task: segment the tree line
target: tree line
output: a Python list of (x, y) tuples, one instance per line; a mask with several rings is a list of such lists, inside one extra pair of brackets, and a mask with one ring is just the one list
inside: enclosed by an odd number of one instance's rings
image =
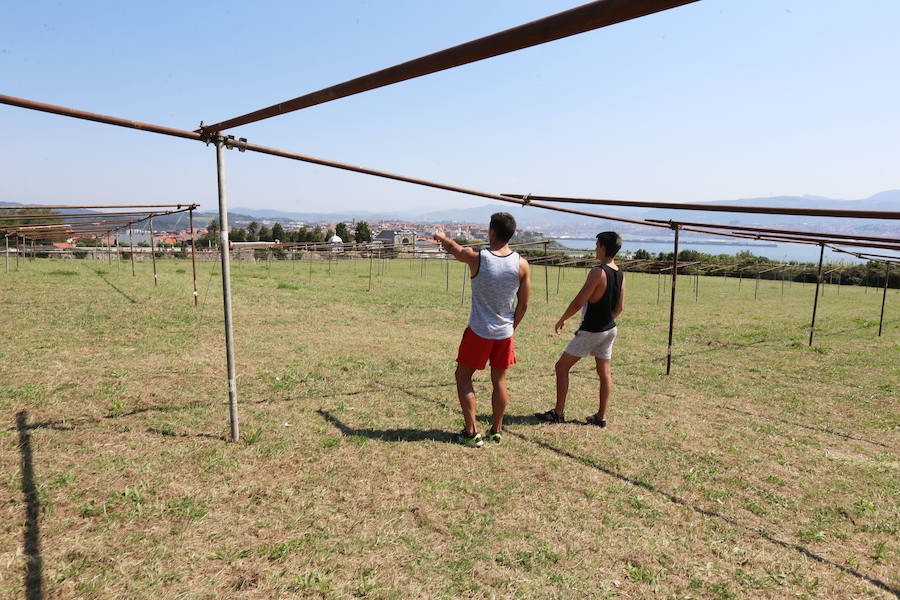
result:
[[(233, 242), (253, 242), (257, 241), (266, 242), (324, 242), (336, 235), (346, 243), (355, 242), (359, 243), (372, 241), (372, 233), (367, 221), (358, 221), (352, 231), (348, 225), (342, 222), (337, 224), (334, 230), (324, 230), (318, 225), (310, 229), (302, 225), (297, 231), (287, 231), (278, 221), (270, 228), (253, 221), (244, 228), (232, 228), (229, 232), (229, 240)], [(218, 244), (221, 228), (218, 220), (212, 219), (207, 226), (207, 232), (197, 239), (201, 242), (210, 242), (214, 245)]]

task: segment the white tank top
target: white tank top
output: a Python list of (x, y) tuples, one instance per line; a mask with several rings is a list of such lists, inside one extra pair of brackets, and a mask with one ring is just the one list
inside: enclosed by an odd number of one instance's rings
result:
[(481, 249), (479, 256), (480, 263), (476, 274), (471, 280), (472, 304), (468, 326), (480, 337), (488, 339), (504, 339), (512, 337), (516, 296), (520, 283), (520, 257), (516, 251), (506, 256), (499, 256), (486, 249)]

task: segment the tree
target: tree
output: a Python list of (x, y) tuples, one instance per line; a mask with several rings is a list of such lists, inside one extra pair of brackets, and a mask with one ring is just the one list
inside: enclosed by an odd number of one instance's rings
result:
[(324, 241), (323, 233), (321, 227), (317, 225), (312, 231), (310, 235), (310, 239), (307, 241), (315, 242), (319, 242)]
[(270, 229), (265, 226), (261, 226), (258, 233), (258, 237), (259, 241), (263, 241), (270, 242), (272, 241), (272, 233)]
[(259, 239), (258, 236), (260, 229), (260, 225), (256, 221), (252, 221), (247, 228), (247, 241), (256, 241)]
[(287, 241), (284, 228), (278, 221), (272, 228), (271, 235), (273, 241), (278, 241), (283, 242)]
[(207, 232), (202, 239), (207, 240), (211, 240), (215, 245), (219, 245), (219, 234), (220, 228), (219, 223), (217, 219), (211, 219), (207, 225)]
[(335, 234), (334, 230), (328, 229), (325, 234), (324, 240), (322, 241), (330, 241), (331, 239)]
[(354, 238), (357, 243), (366, 242), (372, 242), (372, 234), (367, 222), (363, 221), (359, 221), (356, 226)]
[(351, 235), (345, 223), (341, 222), (336, 225), (334, 234), (341, 238), (343, 242), (349, 242), (351, 239)]
[(246, 231), (241, 228), (236, 229), (232, 229), (229, 233), (229, 240), (233, 242), (242, 242), (246, 241)]
[(646, 260), (651, 258), (650, 254), (647, 250), (643, 249), (639, 249), (635, 252), (634, 257), (636, 259), (641, 259)]

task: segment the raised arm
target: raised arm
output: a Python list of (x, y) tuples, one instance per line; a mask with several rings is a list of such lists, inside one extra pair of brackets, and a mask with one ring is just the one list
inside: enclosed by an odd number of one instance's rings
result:
[(585, 305), (595, 292), (599, 292), (601, 297), (605, 290), (607, 282), (605, 273), (603, 269), (591, 269), (588, 273), (584, 284), (555, 325), (555, 332), (558, 333), (563, 327), (566, 320), (576, 314)]
[(524, 258), (520, 258), (520, 283), (517, 295), (517, 301), (514, 316), (514, 329), (518, 327), (526, 312), (531, 289), (530, 271), (530, 267), (528, 263)]
[(479, 267), (479, 252), (469, 247), (462, 246), (441, 232), (435, 232), (434, 237), (441, 245), (445, 251), (452, 255), (457, 260), (466, 264), (470, 267), (470, 271), (473, 272)]

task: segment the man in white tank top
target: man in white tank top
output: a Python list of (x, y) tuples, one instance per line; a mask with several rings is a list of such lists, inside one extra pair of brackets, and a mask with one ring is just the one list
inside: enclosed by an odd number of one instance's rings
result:
[[(472, 304), (469, 321), (458, 350), (456, 374), (457, 391), (466, 426), (456, 439), (461, 444), (472, 447), (481, 447), (485, 439), (500, 444), (504, 414), (508, 403), (506, 372), (515, 361), (513, 342), (514, 331), (524, 317), (530, 292), (530, 271), (527, 261), (508, 246), (517, 226), (514, 219), (509, 213), (495, 213), (491, 218), (489, 230), (489, 248), (478, 250), (460, 245), (439, 231), (434, 236), (448, 253), (467, 265), (471, 274)], [(484, 436), (476, 430), (476, 399), (471, 379), (475, 371), (484, 369), (489, 360), (491, 365), (492, 395), (492, 426)]]

